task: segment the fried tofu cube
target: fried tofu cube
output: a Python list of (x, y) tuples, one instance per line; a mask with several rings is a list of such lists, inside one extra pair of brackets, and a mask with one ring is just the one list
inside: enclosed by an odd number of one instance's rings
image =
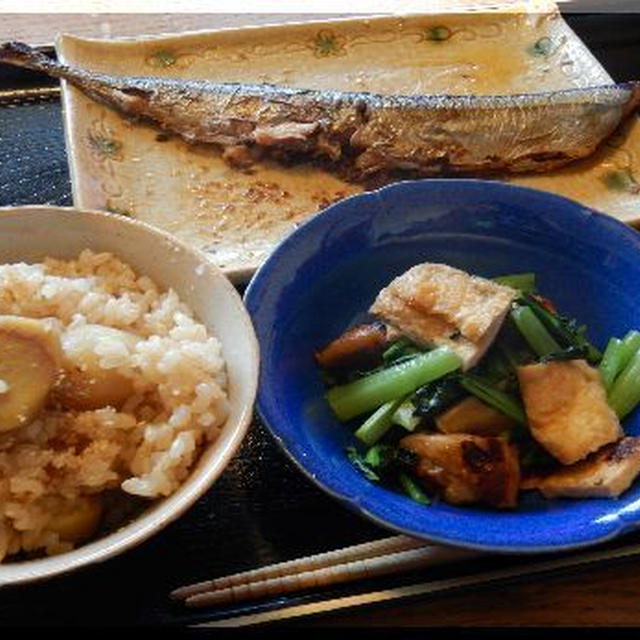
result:
[(454, 504), (479, 503), (501, 508), (516, 507), (520, 481), (520, 472), (517, 451), (501, 438), (488, 438), (465, 434), (432, 434), (418, 433), (404, 437), (400, 442), (400, 447), (413, 453), (418, 457), (415, 472), (426, 488), (439, 494), (447, 502)]
[(372, 368), (381, 362), (383, 350), (387, 343), (387, 333), (385, 325), (376, 322), (372, 324), (359, 324), (348, 329), (341, 335), (326, 345), (315, 353), (315, 359), (319, 366), (325, 369)]
[(381, 290), (370, 309), (371, 313), (397, 329), (418, 344), (429, 347), (448, 346), (461, 357), (463, 370), (468, 370), (477, 364), (494, 340), (517, 293), (514, 289), (443, 264), (425, 263), (415, 266), (393, 280), (388, 286)]
[(435, 418), (435, 425), (441, 433), (464, 433), (482, 436), (498, 436), (513, 427), (515, 423), (511, 418), (484, 403), (474, 396), (469, 396)]
[(547, 498), (563, 497), (572, 498), (608, 498), (617, 497), (629, 488), (640, 472), (640, 437), (629, 436), (606, 446), (577, 463), (541, 477), (529, 478), (522, 488), (537, 489)]
[(583, 360), (572, 360), (533, 364), (519, 367), (518, 372), (521, 393), (531, 434), (540, 445), (564, 465), (571, 465), (604, 446), (621, 438), (623, 433), (618, 417), (608, 404), (605, 390), (602, 384), (598, 370), (590, 366)]

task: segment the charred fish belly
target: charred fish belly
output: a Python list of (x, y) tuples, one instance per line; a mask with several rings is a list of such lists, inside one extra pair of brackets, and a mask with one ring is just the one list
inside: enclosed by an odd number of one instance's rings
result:
[(127, 115), (148, 120), (192, 143), (209, 143), (222, 147), (225, 158), (232, 164), (247, 166), (263, 153), (276, 157), (314, 158), (346, 169), (350, 178), (357, 181), (379, 174), (407, 171), (425, 176), (453, 173), (467, 173), (548, 171), (591, 154), (640, 102), (640, 83), (631, 83), (542, 93), (502, 96), (391, 95), (289, 88), (275, 85), (185, 81), (155, 77), (115, 77), (63, 65), (20, 43), (6, 43), (0, 47), (0, 62), (20, 66), (66, 80), (92, 98), (106, 104)]

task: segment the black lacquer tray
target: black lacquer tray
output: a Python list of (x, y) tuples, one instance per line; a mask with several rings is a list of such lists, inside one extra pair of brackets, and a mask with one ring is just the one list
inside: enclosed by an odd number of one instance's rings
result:
[[(549, 557), (490, 556), (458, 565), (413, 571), (401, 576), (363, 581), (345, 586), (221, 609), (189, 609), (168, 599), (169, 591), (184, 584), (393, 535), (346, 509), (309, 482), (286, 458), (256, 417), (237, 456), (212, 489), (182, 517), (143, 545), (103, 564), (43, 583), (0, 589), (0, 625), (69, 626), (113, 626), (148, 625), (170, 627), (216, 623), (235, 618), (238, 623), (259, 623), (348, 606), (362, 606), (390, 598), (418, 598), (434, 592), (473, 587), (498, 580), (516, 579), (538, 572), (558, 571), (598, 562), (623, 562), (640, 552), (637, 535), (632, 534), (585, 552)], [(61, 107), (56, 84), (31, 74), (0, 68), (0, 206), (30, 204), (72, 205), (71, 188), (65, 152)], [(564, 17), (616, 81), (640, 77), (640, 15), (569, 14)]]

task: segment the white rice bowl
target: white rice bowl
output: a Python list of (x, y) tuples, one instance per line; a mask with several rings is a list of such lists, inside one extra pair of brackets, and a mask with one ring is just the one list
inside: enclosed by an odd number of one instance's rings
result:
[[(132, 389), (120, 405), (83, 409), (48, 404), (32, 422), (0, 434), (0, 584), (36, 579), (110, 556), (145, 539), (180, 514), (207, 490), (235, 452), (250, 422), (257, 381), (257, 348), (251, 325), (236, 290), (204, 256), (160, 232), (118, 216), (43, 207), (0, 210), (0, 313), (40, 319), (64, 338), (65, 349), (82, 371), (84, 361), (121, 377)], [(84, 501), (101, 500), (101, 520), (117, 524), (116, 531), (102, 528), (92, 541), (72, 543), (62, 538), (51, 523), (57, 509)], [(131, 522), (118, 522), (117, 512), (127, 515), (128, 497), (135, 516)], [(82, 329), (99, 326), (116, 332), (94, 335)], [(141, 505), (153, 505), (139, 516)], [(25, 237), (23, 229), (37, 230)]]

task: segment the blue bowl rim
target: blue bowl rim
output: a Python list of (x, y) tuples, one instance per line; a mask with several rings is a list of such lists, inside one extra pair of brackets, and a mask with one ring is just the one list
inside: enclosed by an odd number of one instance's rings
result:
[[(340, 213), (346, 202), (374, 200), (381, 194), (404, 189), (417, 184), (449, 188), (466, 188), (488, 190), (519, 192), (530, 197), (543, 199), (548, 202), (554, 200), (560, 205), (558, 215), (570, 217), (574, 220), (586, 218), (594, 219), (607, 227), (608, 231), (636, 251), (640, 248), (638, 232), (615, 218), (564, 196), (530, 187), (492, 180), (473, 178), (430, 178), (415, 180), (403, 180), (372, 190), (351, 195), (332, 204), (303, 222), (277, 245), (253, 276), (244, 292), (243, 300), (251, 316), (251, 300), (267, 282), (270, 268), (290, 247), (294, 246), (300, 234), (312, 232), (317, 225), (322, 225)], [(292, 463), (310, 480), (323, 491), (351, 510), (362, 515), (382, 528), (434, 543), (502, 554), (534, 554), (557, 553), (584, 548), (607, 542), (626, 532), (640, 527), (640, 521), (631, 523), (618, 518), (612, 521), (610, 529), (600, 535), (576, 537), (570, 542), (546, 545), (480, 544), (459, 539), (428, 535), (392, 523), (364, 508), (339, 490), (330, 486), (308, 470), (289, 448), (268, 416), (263, 404), (260, 384), (256, 405), (256, 411), (278, 445)]]

